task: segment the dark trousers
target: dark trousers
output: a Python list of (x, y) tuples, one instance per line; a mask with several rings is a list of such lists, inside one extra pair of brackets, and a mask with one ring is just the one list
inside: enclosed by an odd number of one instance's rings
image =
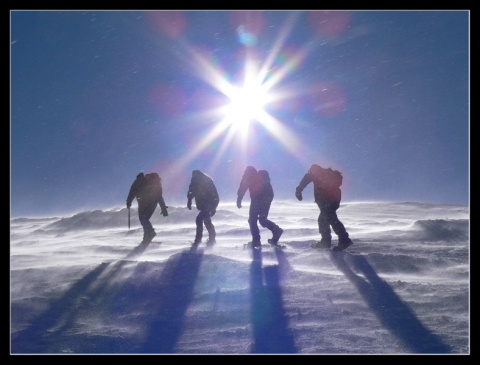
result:
[(252, 237), (253, 240), (260, 240), (261, 236), (260, 235), (259, 228), (257, 222), (263, 227), (268, 229), (273, 232), (279, 229), (279, 226), (274, 223), (268, 219), (269, 210), (271, 205), (271, 200), (252, 199), (250, 205), (248, 222), (249, 224)]
[(139, 219), (144, 231), (144, 234), (149, 233), (154, 230), (150, 220), (156, 208), (157, 202), (153, 203), (139, 205), (138, 210)]
[(339, 207), (340, 203), (333, 201), (322, 200), (316, 202), (320, 210), (320, 213), (318, 217), (318, 221), (319, 233), (321, 234), (322, 238), (331, 239), (331, 227), (340, 240), (347, 239), (349, 236), (343, 224), (339, 219), (336, 212)]
[(196, 219), (196, 233), (195, 240), (201, 240), (203, 235), (203, 226), (204, 224), (208, 232), (210, 241), (211, 240), (215, 240), (216, 234), (214, 226), (211, 220), (211, 218), (210, 211), (205, 210), (201, 210), (197, 216)]

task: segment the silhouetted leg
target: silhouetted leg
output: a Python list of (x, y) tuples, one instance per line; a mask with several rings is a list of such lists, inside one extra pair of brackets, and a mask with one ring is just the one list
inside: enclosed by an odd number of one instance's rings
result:
[(320, 213), (318, 217), (318, 222), (319, 232), (321, 235), (323, 239), (331, 239), (331, 232), (330, 225), (328, 219), (327, 213), (324, 210), (320, 209)]
[(268, 216), (272, 200), (259, 200), (257, 207), (258, 217), (258, 221), (262, 227), (266, 228), (272, 232), (272, 237), (268, 241), (268, 243), (273, 244), (277, 244), (280, 238), (284, 231), (275, 223), (268, 219)]
[(348, 240), (349, 236), (342, 222), (339, 220), (337, 215), (335, 211), (331, 211), (333, 212), (329, 212), (328, 217), (329, 224), (330, 224), (333, 230), (338, 237), (339, 241)]
[(249, 213), (249, 217), (248, 221), (253, 241), (260, 241), (261, 238), (257, 222), (258, 218), (258, 207), (256, 203), (252, 200), (250, 207)]
[(196, 229), (195, 242), (199, 242), (202, 240), (203, 234), (203, 216), (202, 211), (200, 211), (196, 218)]
[(261, 226), (268, 229), (273, 232), (276, 232), (279, 228), (277, 225), (268, 219), (269, 210), (271, 205), (271, 201), (260, 201), (258, 204), (257, 213), (258, 211), (258, 220)]
[(206, 228), (208, 232), (210, 241), (215, 241), (216, 236), (216, 232), (213, 224), (211, 220), (210, 212), (208, 211), (207, 210), (204, 214), (204, 223)]
[(248, 221), (252, 237), (253, 240), (258, 241), (261, 239), (257, 222), (257, 218), (255, 217), (249, 217)]
[(155, 205), (151, 204), (143, 205), (139, 205), (138, 209), (139, 219), (144, 231), (144, 237), (154, 231), (153, 227), (150, 221), (150, 219), (152, 216), (155, 210), (156, 204), (155, 202)]
[(272, 236), (269, 240), (268, 238), (268, 243), (272, 244), (277, 245), (280, 238), (283, 233), (283, 229), (282, 229), (277, 225), (271, 221), (269, 220), (264, 216), (260, 216), (259, 218), (259, 222), (261, 226), (266, 228), (270, 230), (272, 232)]
[(259, 218), (258, 220), (261, 226), (268, 229), (273, 233), (277, 232), (280, 228), (280, 227), (266, 217), (264, 216), (259, 216)]

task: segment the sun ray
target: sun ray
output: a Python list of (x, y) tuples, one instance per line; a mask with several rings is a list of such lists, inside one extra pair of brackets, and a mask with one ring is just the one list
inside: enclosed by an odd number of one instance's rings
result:
[(217, 137), (223, 133), (223, 131), (229, 127), (229, 123), (226, 121), (222, 121), (215, 126), (208, 134), (195, 145), (190, 148), (187, 153), (183, 156), (179, 162), (179, 166), (184, 166), (188, 165), (191, 161), (205, 149), (210, 146), (210, 145)]
[[(227, 133), (221, 144), (210, 165), (210, 170), (215, 170), (216, 168), (220, 163), (221, 159), (235, 136), (240, 126), (233, 124), (231, 124)], [(245, 136), (245, 132), (241, 134)]]
[(211, 52), (200, 47), (190, 47), (184, 39), (179, 41), (187, 54), (187, 61), (197, 77), (225, 96), (226, 104), (206, 111), (209, 119), (219, 119), (205, 136), (189, 147), (186, 153), (182, 156), (177, 165), (179, 170), (190, 164), (206, 149), (212, 146), (216, 146), (215, 154), (210, 164), (210, 168), (214, 169), (221, 163), (222, 158), (230, 147), (238, 151), (236, 155), (246, 161), (249, 155), (253, 153), (249, 143), (250, 123), (259, 123), (289, 153), (301, 161), (306, 149), (292, 129), (288, 128), (286, 124), (266, 111), (270, 107), (276, 108), (280, 105), (279, 101), (298, 97), (299, 91), (285, 89), (281, 92), (276, 86), (293, 70), (299, 66), (318, 43), (314, 39), (292, 54), (281, 67), (274, 68), (273, 64), (280, 54), (285, 51), (285, 45), (292, 29), (299, 18), (300, 12), (296, 12), (287, 19), (266, 59), (261, 65), (258, 61), (258, 56), (253, 51), (253, 47), (244, 47), (245, 55), (243, 70), (243, 81), (237, 84), (231, 81), (229, 75), (212, 59)]
[(291, 130), (275, 118), (269, 114), (264, 111), (261, 116), (258, 120), (269, 132), (271, 134), (285, 147), (288, 152), (289, 152), (295, 157), (300, 160), (302, 159), (301, 144), (299, 139), (292, 130)]
[[(285, 43), (287, 38), (295, 24), (298, 19), (300, 12), (295, 12), (288, 18), (286, 24), (282, 29), (279, 36), (275, 42), (272, 49), (269, 53), (268, 57), (258, 75), (259, 80), (263, 80), (261, 82), (265, 80), (268, 73), (271, 68), (274, 61), (280, 52)], [(266, 84), (266, 89), (270, 89), (277, 83), (282, 79), (279, 74), (275, 79), (276, 83), (271, 82)], [(282, 72), (282, 76), (286, 76), (286, 72)]]
[(188, 48), (189, 54), (191, 57), (191, 63), (193, 68), (197, 70), (197, 75), (203, 79), (207, 84), (209, 84), (227, 96), (231, 95), (234, 90), (233, 86), (226, 79), (223, 74), (216, 69), (207, 59), (198, 52), (191, 48)]

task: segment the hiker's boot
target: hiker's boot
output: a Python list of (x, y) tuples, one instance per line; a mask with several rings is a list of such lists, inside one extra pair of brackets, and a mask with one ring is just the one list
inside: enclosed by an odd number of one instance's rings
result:
[(330, 249), (331, 247), (331, 236), (326, 236), (326, 235), (322, 237), (320, 241), (318, 241), (312, 246), (313, 248), (324, 249)]
[(199, 245), (202, 241), (202, 237), (200, 237), (196, 236), (193, 242), (193, 245)]
[(208, 238), (206, 242), (206, 246), (209, 247), (213, 247), (216, 243), (216, 239), (214, 238)]
[(253, 239), (252, 241), (248, 243), (252, 248), (256, 249), (260, 249), (261, 247), (261, 243), (260, 239)]
[(279, 240), (283, 233), (284, 232), (282, 228), (278, 227), (273, 233), (273, 235), (271, 239), (268, 239), (268, 243), (272, 245), (278, 245)]
[(156, 235), (156, 233), (153, 229), (150, 234), (150, 243)]
[(338, 245), (334, 247), (333, 248), (334, 251), (342, 251), (344, 250), (353, 244), (353, 241), (348, 237), (344, 237), (346, 238), (339, 239)]
[(153, 230), (145, 233), (144, 234), (144, 235), (142, 243), (150, 243), (156, 235), (156, 232)]

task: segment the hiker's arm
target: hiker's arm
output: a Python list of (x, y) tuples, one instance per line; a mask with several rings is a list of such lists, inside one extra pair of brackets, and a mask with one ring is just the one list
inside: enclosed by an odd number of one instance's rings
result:
[(302, 194), (302, 193), (304, 189), (312, 180), (311, 176), (308, 173), (304, 175), (304, 176), (297, 187), (296, 190), (295, 194), (298, 200), (300, 201), (303, 199)]
[(187, 207), (190, 211), (191, 210), (192, 202), (194, 195), (194, 193), (189, 189), (188, 193), (187, 194)]
[(243, 198), (245, 193), (249, 186), (249, 180), (246, 175), (244, 175), (241, 180), (239, 188), (237, 192), (237, 207), (240, 208), (242, 207), (241, 202)]
[(129, 193), (126, 200), (126, 204), (127, 208), (130, 208), (133, 200), (135, 198), (137, 191), (137, 187), (136, 180), (132, 185), (129, 191)]
[(168, 208), (165, 203), (162, 192), (160, 192), (160, 194), (158, 198), (158, 202), (161, 209), (161, 212), (164, 217), (168, 216), (168, 213), (167, 208)]

